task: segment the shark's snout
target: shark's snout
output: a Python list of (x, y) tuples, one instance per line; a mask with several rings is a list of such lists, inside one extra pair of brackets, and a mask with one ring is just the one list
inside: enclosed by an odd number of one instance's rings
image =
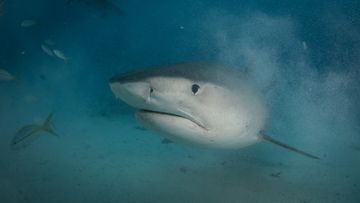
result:
[(198, 116), (193, 114), (190, 110), (180, 105), (173, 96), (171, 91), (163, 91), (162, 87), (166, 87), (175, 82), (171, 79), (163, 79), (162, 81), (166, 83), (161, 86), (152, 86), (146, 77), (141, 73), (133, 74), (117, 75), (109, 79), (109, 84), (113, 93), (116, 97), (138, 110), (138, 114), (142, 119), (138, 120), (153, 120), (150, 118), (156, 118), (157, 121), (165, 119), (163, 122), (172, 122), (173, 119), (180, 120), (184, 119), (191, 123), (190, 127), (196, 126), (200, 132), (207, 131), (207, 128)]
[(132, 106), (139, 109), (144, 108), (145, 105), (147, 105), (149, 99), (150, 93), (150, 88), (149, 83), (145, 82), (130, 82), (126, 77), (122, 77), (116, 76), (109, 80), (109, 84), (111, 88), (112, 91), (117, 98), (122, 100)]

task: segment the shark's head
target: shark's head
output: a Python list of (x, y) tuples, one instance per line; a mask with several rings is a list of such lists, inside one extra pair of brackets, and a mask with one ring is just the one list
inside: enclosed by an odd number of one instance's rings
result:
[(266, 116), (266, 110), (259, 95), (239, 73), (226, 69), (219, 65), (204, 63), (184, 63), (168, 66), (148, 69), (130, 74), (114, 76), (109, 82), (112, 90), (116, 97), (124, 101), (138, 110), (136, 114), (138, 121), (148, 128), (159, 132), (169, 139), (175, 141), (188, 143), (210, 147), (223, 148), (240, 148), (255, 143), (258, 139), (258, 134), (264, 127)]

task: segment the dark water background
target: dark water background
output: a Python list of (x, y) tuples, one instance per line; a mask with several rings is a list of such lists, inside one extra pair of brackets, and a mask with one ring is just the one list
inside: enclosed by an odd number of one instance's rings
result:
[[(74, 0), (68, 5), (65, 0), (44, 1), (5, 0), (0, 18), (0, 69), (5, 69), (19, 79), (14, 81), (0, 81), (0, 202), (360, 202), (360, 112), (359, 108), (360, 90), (360, 1), (222, 1), (218, 0), (180, 1), (128, 1), (116, 0), (110, 1), (121, 9), (121, 13), (93, 4)], [(260, 144), (236, 151), (217, 151), (197, 149), (177, 144), (162, 144), (159, 136), (138, 126), (133, 117), (133, 111), (124, 104), (115, 100), (108, 86), (107, 80), (114, 74), (145, 67), (193, 60), (200, 61), (213, 61), (240, 68), (247, 67), (250, 76), (262, 89), (268, 89), (266, 97), (272, 116), (268, 129), (275, 137), (288, 143), (319, 155), (323, 160), (315, 162), (266, 144)], [(54, 123), (60, 136), (42, 135), (25, 148), (17, 150), (9, 148), (14, 135), (23, 125), (43, 120), (49, 112), (54, 112)], [(48, 38), (55, 43), (49, 47), (60, 50), (69, 58), (67, 62), (55, 57), (51, 57), (42, 51), (41, 46)], [(36, 25), (27, 28), (21, 27), (21, 22), (27, 19), (35, 20)]]

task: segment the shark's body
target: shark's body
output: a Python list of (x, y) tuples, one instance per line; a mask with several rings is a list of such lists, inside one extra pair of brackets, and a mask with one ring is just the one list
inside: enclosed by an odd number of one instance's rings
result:
[(246, 77), (240, 73), (217, 64), (205, 63), (183, 63), (173, 65), (148, 69), (134, 73), (116, 76), (110, 79), (110, 86), (115, 95), (138, 110), (136, 114), (138, 121), (148, 128), (159, 132), (169, 140), (214, 148), (242, 148), (253, 144), (261, 140), (265, 140), (312, 158), (316, 157), (277, 141), (264, 134), (265, 127), (268, 116), (267, 110), (261, 95)]

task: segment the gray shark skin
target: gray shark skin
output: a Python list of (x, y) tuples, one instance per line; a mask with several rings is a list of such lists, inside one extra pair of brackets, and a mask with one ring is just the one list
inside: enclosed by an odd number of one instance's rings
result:
[(116, 75), (109, 80), (110, 87), (115, 96), (136, 109), (136, 118), (144, 127), (155, 131), (161, 134), (167, 139), (172, 141), (210, 148), (227, 149), (239, 149), (256, 143), (260, 141), (266, 141), (310, 158), (319, 159), (318, 157), (287, 145), (272, 138), (264, 132), (269, 116), (267, 109), (260, 91), (255, 88), (245, 75), (235, 70), (227, 68), (219, 64), (199, 62), (188, 62), (146, 69), (131, 73)]

